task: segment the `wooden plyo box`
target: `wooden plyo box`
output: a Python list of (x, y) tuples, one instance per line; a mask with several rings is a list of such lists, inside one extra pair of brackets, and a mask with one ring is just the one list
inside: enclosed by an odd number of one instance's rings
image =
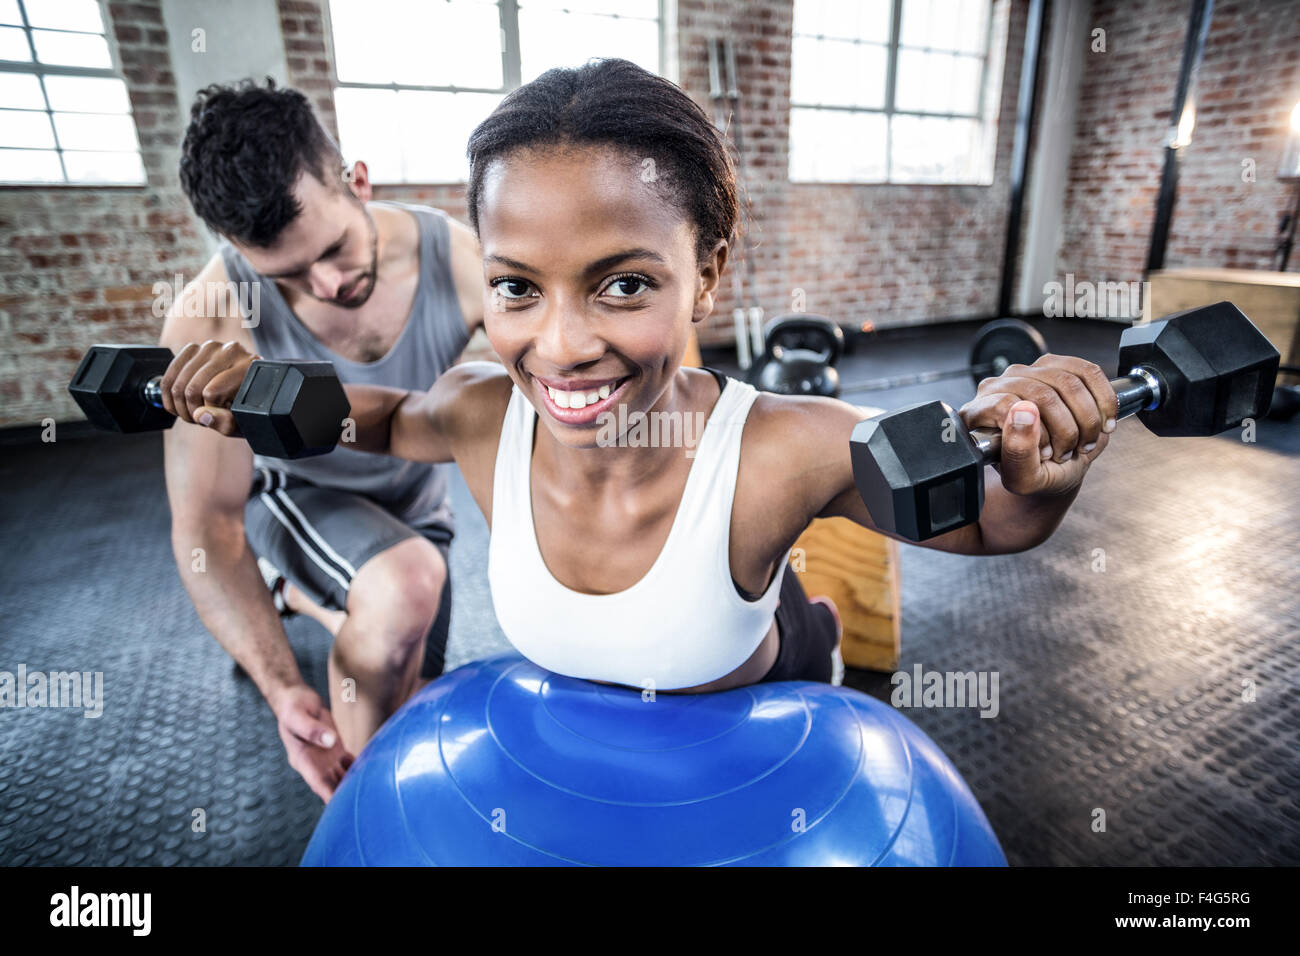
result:
[[(1156, 320), (1173, 313), (1226, 300), (1236, 305), (1264, 334), (1281, 354), (1283, 364), (1300, 364), (1300, 275), (1260, 270), (1226, 269), (1178, 269), (1157, 271), (1150, 274), (1147, 319)], [(1296, 376), (1279, 375), (1279, 383), (1295, 382)]]
[(844, 628), (842, 655), (846, 666), (889, 672), (897, 670), (900, 650), (900, 603), (898, 542), (862, 527), (844, 518), (816, 519), (796, 542), (792, 570), (799, 572), (801, 585), (809, 596), (827, 595), (834, 601), (840, 613)]

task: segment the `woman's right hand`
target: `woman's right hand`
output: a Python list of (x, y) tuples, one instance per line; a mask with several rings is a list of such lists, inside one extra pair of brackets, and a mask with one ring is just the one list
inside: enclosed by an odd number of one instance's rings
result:
[(161, 397), (164, 408), (184, 421), (208, 427), (226, 436), (236, 437), (241, 434), (230, 408), (252, 362), (258, 358), (237, 341), (223, 342), (210, 340), (201, 344), (189, 343), (182, 348), (168, 367), (161, 380)]

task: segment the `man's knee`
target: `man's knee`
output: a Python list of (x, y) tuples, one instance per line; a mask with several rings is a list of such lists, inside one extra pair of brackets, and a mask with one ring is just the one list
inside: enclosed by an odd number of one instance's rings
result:
[(347, 608), (352, 632), (364, 641), (381, 645), (388, 653), (403, 656), (421, 649), (426, 635), (437, 615), (448, 571), (440, 550), (423, 537), (409, 538), (369, 559), (357, 572), (349, 589)]

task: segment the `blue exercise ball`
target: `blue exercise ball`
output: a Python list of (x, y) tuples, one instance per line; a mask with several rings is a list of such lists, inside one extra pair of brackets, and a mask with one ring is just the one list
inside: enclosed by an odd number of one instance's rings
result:
[(365, 747), (329, 803), (304, 854), (303, 865), (841, 865), (1006, 866), (1005, 857), (981, 808), (952, 764), (923, 732), (892, 708), (858, 692), (810, 681), (758, 684), (714, 694), (658, 696), (561, 677), (512, 654), (467, 664), (428, 685), (391, 718)]

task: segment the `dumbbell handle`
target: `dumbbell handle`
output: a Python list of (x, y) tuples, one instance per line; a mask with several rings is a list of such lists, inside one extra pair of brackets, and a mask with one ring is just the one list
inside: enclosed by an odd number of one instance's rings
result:
[(161, 384), (161, 376), (157, 376), (149, 379), (144, 385), (141, 391), (145, 401), (158, 408), (165, 408), (162, 401)]
[[(1111, 380), (1109, 384), (1114, 389), (1118, 402), (1117, 421), (1143, 410), (1155, 409), (1163, 399), (1164, 393), (1160, 381), (1153, 371), (1143, 366), (1137, 366), (1126, 376)], [(970, 430), (970, 437), (984, 465), (999, 463), (1001, 457), (1002, 429), (984, 427)]]

